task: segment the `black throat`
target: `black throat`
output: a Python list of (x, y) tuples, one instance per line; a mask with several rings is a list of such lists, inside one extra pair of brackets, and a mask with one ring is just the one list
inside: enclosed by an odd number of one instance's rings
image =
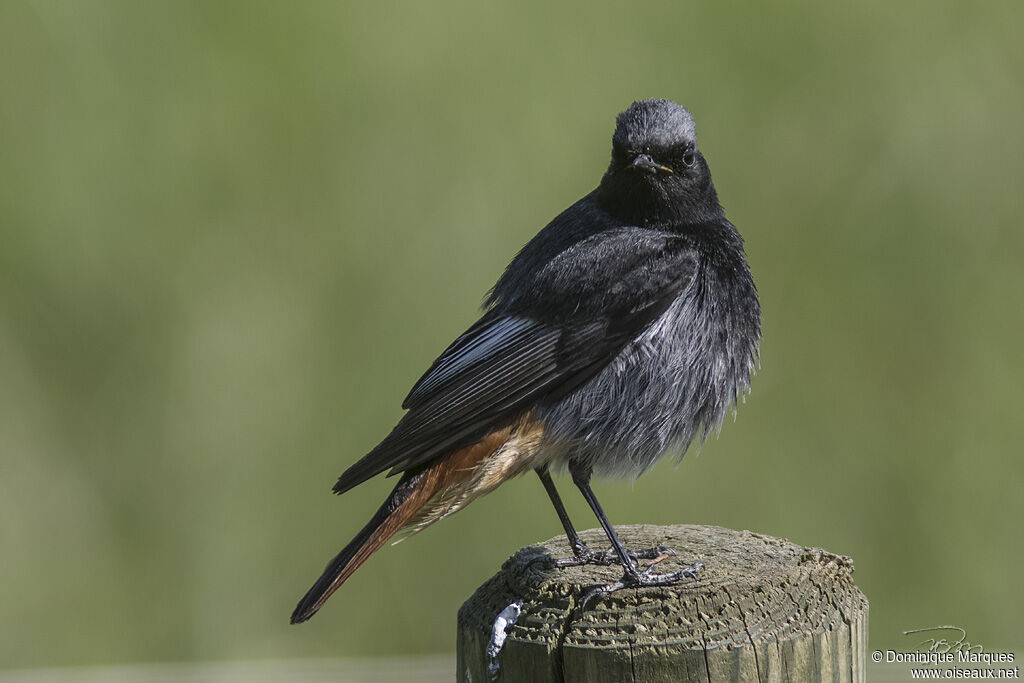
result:
[(654, 176), (637, 171), (610, 168), (605, 174), (595, 194), (595, 199), (598, 206), (619, 221), (631, 225), (670, 228), (674, 225), (690, 225), (714, 222), (724, 220), (724, 212), (720, 204), (706, 164), (703, 159), (699, 157), (698, 168), (694, 169), (695, 178), (687, 182), (680, 176)]

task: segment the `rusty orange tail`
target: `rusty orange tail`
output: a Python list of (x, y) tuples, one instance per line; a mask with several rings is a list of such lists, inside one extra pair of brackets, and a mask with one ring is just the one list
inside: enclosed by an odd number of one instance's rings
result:
[(491, 432), (481, 441), (465, 446), (423, 470), (414, 473), (406, 472), (383, 504), (353, 540), (330, 561), (320, 577), (299, 602), (291, 617), (291, 624), (304, 622), (314, 615), (333, 593), (375, 552), (381, 548), (393, 535), (407, 525), (432, 498), (447, 487), (467, 477), (475, 466), (490, 455), (508, 438), (510, 431), (508, 427)]

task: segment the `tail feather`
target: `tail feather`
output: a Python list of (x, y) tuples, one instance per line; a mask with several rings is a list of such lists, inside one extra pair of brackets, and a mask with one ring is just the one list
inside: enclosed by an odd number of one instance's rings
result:
[[(329, 562), (321, 576), (300, 601), (291, 616), (291, 624), (304, 622), (316, 613), (325, 602), (363, 563), (398, 531), (413, 523), (419, 529), (444, 515), (431, 515), (428, 504), (435, 495), (470, 477), (474, 469), (508, 439), (511, 433), (511, 426), (506, 425), (489, 433), (484, 439), (459, 449), (442, 460), (419, 470), (406, 472), (383, 504), (356, 537)], [(507, 475), (519, 470), (508, 470)], [(422, 512), (427, 505), (426, 517)]]
[(299, 602), (291, 616), (291, 624), (304, 622), (314, 615), (332, 594), (375, 552), (413, 517), (434, 492), (423, 473), (403, 476), (385, 502), (359, 533), (327, 565), (322, 575)]

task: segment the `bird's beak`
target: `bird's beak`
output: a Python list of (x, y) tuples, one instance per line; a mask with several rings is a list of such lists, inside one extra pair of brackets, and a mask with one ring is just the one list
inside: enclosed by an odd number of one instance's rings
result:
[(647, 154), (640, 154), (634, 158), (630, 166), (648, 173), (655, 174), (661, 172), (673, 173), (672, 169), (666, 166), (661, 165), (656, 162)]

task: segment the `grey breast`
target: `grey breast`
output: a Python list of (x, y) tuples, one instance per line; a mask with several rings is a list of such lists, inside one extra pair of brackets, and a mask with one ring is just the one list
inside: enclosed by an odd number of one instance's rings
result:
[(622, 350), (612, 363), (572, 394), (538, 411), (551, 436), (560, 446), (559, 465), (571, 461), (590, 465), (599, 476), (639, 476), (661, 458), (673, 454), (681, 457), (695, 437), (718, 428), (731, 402), (748, 388), (752, 363), (737, 362), (735, 345), (728, 343), (729, 322), (722, 313), (706, 305), (708, 289), (722, 285), (714, 273), (702, 269), (665, 313), (638, 338)]

